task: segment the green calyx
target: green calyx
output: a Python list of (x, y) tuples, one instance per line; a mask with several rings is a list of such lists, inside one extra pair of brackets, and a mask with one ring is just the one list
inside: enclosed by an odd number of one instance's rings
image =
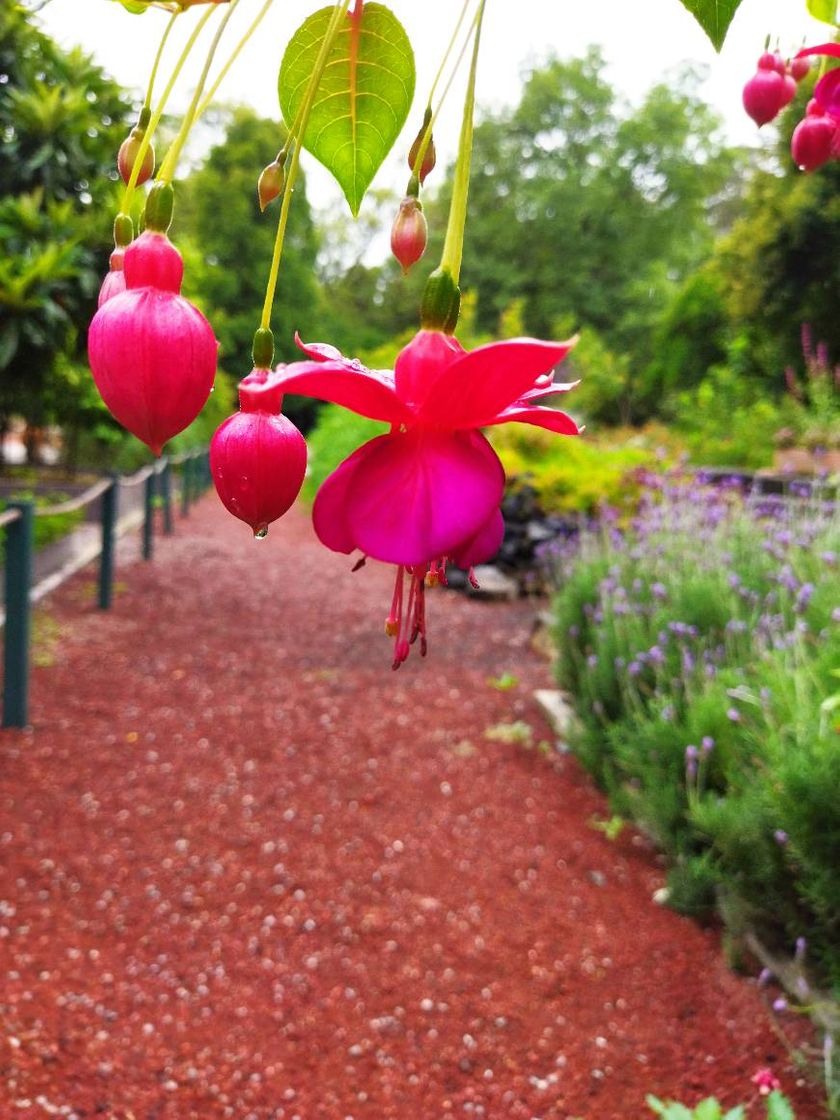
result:
[(139, 114), (138, 123), (136, 127), (140, 130), (141, 134), (144, 134), (151, 120), (151, 111), (149, 107), (144, 105)]
[(442, 331), (447, 334), (453, 334), (457, 325), (459, 314), (461, 293), (449, 270), (444, 267), (440, 267), (430, 274), (425, 287), (421, 304), (421, 325), (423, 329)]
[(272, 330), (265, 328), (259, 328), (254, 335), (252, 350), (253, 361), (255, 369), (271, 369), (274, 357), (274, 342)]
[(131, 244), (134, 234), (133, 223), (130, 216), (120, 212), (115, 219), (113, 229), (114, 245), (119, 248), (124, 248)]
[(171, 223), (174, 205), (174, 191), (170, 183), (157, 182), (152, 188), (147, 198), (145, 209), (145, 229), (166, 234)]

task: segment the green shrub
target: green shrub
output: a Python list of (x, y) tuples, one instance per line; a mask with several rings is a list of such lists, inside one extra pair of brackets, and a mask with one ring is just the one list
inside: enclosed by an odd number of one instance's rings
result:
[(840, 741), (823, 702), (837, 690), (834, 672), (840, 662), (840, 601), (836, 568), (840, 557), (840, 511), (819, 499), (745, 501), (730, 488), (712, 489), (670, 476), (647, 480), (632, 527), (620, 533), (613, 524), (585, 532), (575, 552), (558, 557), (555, 609), (559, 681), (576, 699), (581, 723), (572, 746), (610, 794), (616, 812), (636, 818), (675, 861), (670, 883), (672, 904), (689, 912), (702, 912), (716, 896), (727, 900), (727, 911), (782, 949), (805, 934), (811, 962), (840, 993), (840, 798)]

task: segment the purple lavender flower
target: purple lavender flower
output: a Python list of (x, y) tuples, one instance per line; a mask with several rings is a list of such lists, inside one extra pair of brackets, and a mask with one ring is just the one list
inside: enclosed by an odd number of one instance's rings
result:
[(704, 736), (701, 741), (701, 747), (704, 754), (707, 755), (711, 753), (715, 746), (715, 740), (709, 736)]
[(787, 845), (789, 841), (788, 833), (782, 829), (778, 829), (774, 831), (774, 838), (777, 844), (783, 847)]
[(786, 1011), (788, 1008), (788, 1001), (783, 997), (779, 997), (773, 1002), (772, 1006), (773, 1010), (780, 1013)]
[(670, 722), (674, 719), (675, 711), (673, 705), (667, 704), (662, 710), (661, 717), (664, 722)]
[(800, 936), (796, 939), (795, 946), (795, 961), (800, 962), (804, 959), (807, 948), (807, 941), (804, 936)]
[(651, 585), (651, 593), (655, 599), (662, 600), (666, 599), (668, 596), (667, 588), (661, 582), (657, 581)]
[(665, 655), (659, 646), (653, 645), (647, 652), (647, 658), (651, 664), (660, 665), (664, 663), (665, 659)]
[(800, 587), (795, 604), (795, 609), (800, 612), (804, 612), (807, 608), (814, 593), (815, 588), (813, 583), (807, 582)]
[(735, 707), (730, 707), (726, 713), (727, 718), (732, 722), (737, 723), (741, 721), (741, 715), (739, 711)]
[(693, 744), (689, 744), (685, 749), (685, 755), (686, 761), (696, 761), (699, 756), (699, 752), (697, 746)]
[(597, 667), (598, 663), (598, 658), (596, 654), (592, 654), (587, 657), (587, 665), (590, 669)]
[(758, 987), (763, 987), (767, 985), (774, 975), (768, 967), (764, 967), (759, 974), (757, 981)]
[(831, 618), (834, 623), (840, 623), (840, 607), (837, 607), (832, 610)]
[(638, 660), (632, 660), (627, 667), (628, 674), (632, 677), (636, 677), (642, 672), (642, 666)]

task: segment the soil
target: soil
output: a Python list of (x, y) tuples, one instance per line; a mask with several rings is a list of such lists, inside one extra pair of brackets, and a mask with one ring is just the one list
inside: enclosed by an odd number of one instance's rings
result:
[[(0, 1117), (24, 1120), (53, 1116), (123, 1120), (439, 1120), (451, 1117), (608, 1120), (646, 1117), (645, 1093), (691, 1101), (715, 1092), (728, 1106), (754, 1096), (750, 1076), (771, 1065), (804, 1120), (821, 1117), (820, 1094), (794, 1070), (755, 982), (727, 970), (717, 935), (651, 901), (664, 879), (663, 864), (645, 840), (626, 827), (614, 841), (593, 824), (610, 816), (606, 803), (571, 756), (559, 755), (532, 698), (533, 688), (550, 686), (550, 670), (528, 645), (534, 603), (479, 603), (440, 589), (429, 593), (430, 652), (393, 672), (383, 622), (391, 599), (392, 571), (371, 562), (360, 571), (316, 543), (306, 513), (295, 510), (260, 543), (209, 495), (157, 545), (153, 562), (122, 558), (115, 607), (97, 612), (88, 569), (47, 600), (33, 681), (31, 730), (0, 733)], [(516, 675), (515, 688), (494, 687), (505, 674)]]

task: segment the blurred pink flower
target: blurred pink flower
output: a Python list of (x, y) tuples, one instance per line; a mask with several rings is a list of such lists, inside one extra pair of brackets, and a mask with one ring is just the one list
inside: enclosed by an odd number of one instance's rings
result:
[(755, 1073), (751, 1079), (752, 1083), (756, 1086), (760, 1094), (764, 1096), (768, 1095), (773, 1091), (781, 1089), (781, 1083), (770, 1068), (761, 1068)]

